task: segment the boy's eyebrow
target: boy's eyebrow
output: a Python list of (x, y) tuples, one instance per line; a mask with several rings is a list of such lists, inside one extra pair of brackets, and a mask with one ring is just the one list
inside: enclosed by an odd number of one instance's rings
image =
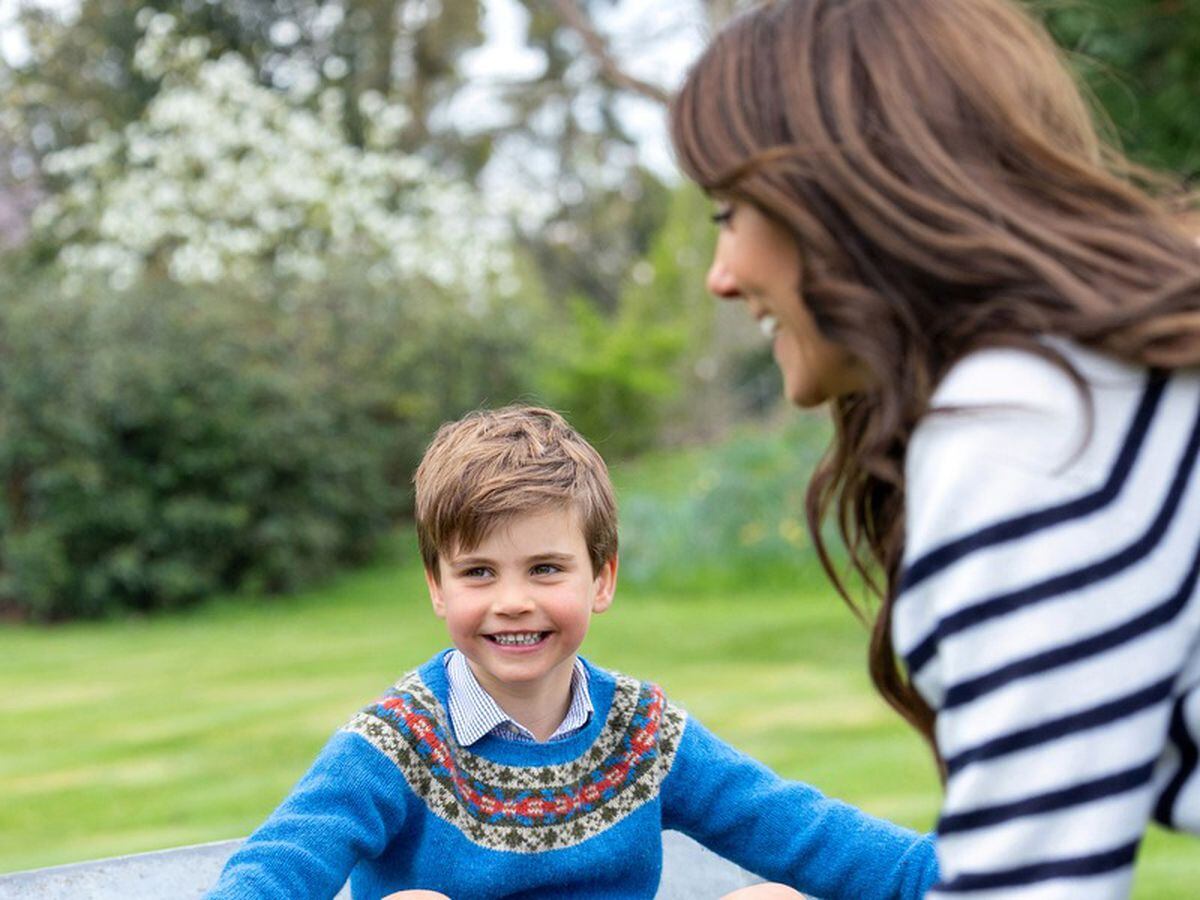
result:
[[(447, 558), (446, 562), (450, 566), (456, 568), (467, 566), (495, 565), (495, 561), (487, 557), (471, 555), (461, 557)], [(574, 559), (575, 555), (568, 552), (548, 551), (541, 553), (535, 553), (525, 558), (526, 563), (537, 561), (568, 562)]]
[(449, 566), (454, 567), (488, 565), (494, 565), (494, 561), (488, 558), (480, 556), (464, 556), (460, 557), (447, 557), (446, 562)]
[(549, 552), (534, 554), (527, 558), (527, 562), (538, 561), (561, 561), (565, 562), (574, 559), (574, 554), (563, 552), (549, 551)]

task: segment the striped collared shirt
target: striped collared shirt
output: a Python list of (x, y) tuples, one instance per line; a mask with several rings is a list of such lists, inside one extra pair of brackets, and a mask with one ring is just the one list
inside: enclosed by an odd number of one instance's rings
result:
[[(519, 742), (536, 743), (537, 739), (530, 731), (509, 717), (479, 683), (462, 652), (452, 649), (444, 658), (449, 685), (448, 706), (455, 737), (460, 746), (469, 746), (490, 733), (500, 738)], [(588, 676), (586, 668), (580, 660), (575, 658), (571, 682), (569, 707), (564, 718), (547, 742), (568, 738), (587, 725), (594, 713), (588, 688)]]

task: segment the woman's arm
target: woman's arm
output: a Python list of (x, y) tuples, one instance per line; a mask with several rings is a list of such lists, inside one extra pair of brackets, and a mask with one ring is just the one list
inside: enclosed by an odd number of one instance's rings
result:
[(1012, 391), (1012, 406), (943, 417), (918, 431), (910, 448), (906, 566), (893, 615), (895, 642), (918, 689), (937, 712), (936, 738), (949, 775), (937, 834), (942, 875), (935, 896), (1127, 897), (1133, 859), (1155, 804), (1154, 772), (1169, 730), (1177, 674), (1196, 634), (1183, 612), (1196, 585), (1196, 530), (1185, 512), (1200, 426), (1194, 402), (1173, 406), (1172, 387), (1147, 377), (1126, 388), (1095, 392), (1094, 435), (1084, 450), (1062, 446), (1061, 436), (1080, 433), (1084, 409), (1065, 382), (1041, 391), (1022, 390), (1019, 370), (986, 380), (998, 392)]

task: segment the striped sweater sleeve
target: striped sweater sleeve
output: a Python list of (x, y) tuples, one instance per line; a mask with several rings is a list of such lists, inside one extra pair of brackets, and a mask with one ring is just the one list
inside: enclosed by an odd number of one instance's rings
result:
[(893, 636), (916, 687), (937, 712), (936, 739), (949, 774), (937, 833), (941, 879), (931, 897), (1116, 898), (1128, 896), (1136, 851), (1149, 820), (1164, 803), (1164, 783), (1181, 775), (1171, 728), (1196, 681), (1197, 595), (1200, 418), (1195, 383), (1108, 365), (1101, 387), (1091, 389), (1094, 418), (1065, 375), (1036, 357), (1012, 351), (988, 351), (961, 364), (935, 400), (957, 411), (931, 416), (916, 432), (909, 449), (905, 563), (893, 617)]

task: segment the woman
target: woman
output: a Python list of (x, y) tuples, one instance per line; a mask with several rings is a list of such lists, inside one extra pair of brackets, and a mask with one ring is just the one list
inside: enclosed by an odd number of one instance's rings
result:
[(1123, 897), (1130, 889), (1134, 856), (1149, 819), (1199, 832), (1200, 638), (1200, 253), (1172, 210), (1135, 183), (1133, 169), (1101, 144), (1081, 95), (1046, 32), (1010, 0), (782, 0), (731, 22), (697, 62), (672, 106), (672, 135), (681, 167), (717, 202), (718, 242), (707, 285), (716, 296), (743, 302), (770, 335), (788, 398), (800, 406), (831, 404), (834, 440), (808, 491), (809, 524), (834, 584), (853, 605), (822, 544), (818, 522), (832, 513), (841, 527), (855, 571), (878, 596), (869, 663), (876, 687), (934, 746), (946, 783), (939, 830), (940, 896)]

